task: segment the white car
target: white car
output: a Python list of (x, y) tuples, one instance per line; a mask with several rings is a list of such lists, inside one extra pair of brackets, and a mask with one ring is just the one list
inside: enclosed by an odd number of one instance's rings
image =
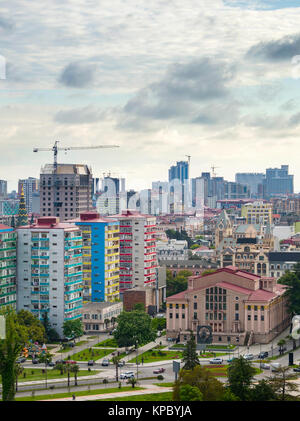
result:
[(252, 360), (254, 357), (254, 355), (252, 354), (246, 354), (242, 357), (247, 360)]
[(211, 364), (221, 364), (223, 361), (223, 359), (219, 357), (217, 357), (212, 359), (208, 362)]
[(120, 375), (120, 379), (127, 379), (134, 378), (135, 376), (133, 371), (127, 371), (129, 372), (121, 373)]

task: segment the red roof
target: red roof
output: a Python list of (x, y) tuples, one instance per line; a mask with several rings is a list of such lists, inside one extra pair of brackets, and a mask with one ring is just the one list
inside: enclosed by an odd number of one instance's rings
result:
[(257, 280), (260, 279), (260, 276), (241, 270), (236, 267), (232, 266), (226, 266), (225, 268), (221, 268), (212, 273), (208, 273), (204, 275), (197, 276), (198, 278), (200, 277), (204, 277), (209, 276), (216, 273), (221, 272), (226, 272), (249, 279), (253, 280)]
[(179, 300), (177, 299), (181, 300), (179, 299), (185, 299), (185, 295), (188, 291), (189, 290), (184, 290), (186, 291), (183, 291), (177, 294), (167, 297), (167, 300), (172, 299), (172, 300), (174, 299)]

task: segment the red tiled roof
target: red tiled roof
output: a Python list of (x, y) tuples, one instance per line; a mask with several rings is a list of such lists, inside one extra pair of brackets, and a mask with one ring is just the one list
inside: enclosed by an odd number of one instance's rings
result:
[(216, 270), (215, 272), (197, 276), (198, 278), (200, 277), (204, 277), (209, 276), (216, 273), (221, 272), (226, 272), (237, 275), (238, 276), (253, 280), (257, 280), (260, 279), (260, 276), (241, 270), (236, 267), (232, 266), (226, 266), (225, 268), (221, 268)]
[(277, 294), (272, 292), (260, 289), (259, 290), (253, 291), (253, 292), (250, 296), (247, 301), (269, 301), (273, 298), (277, 296)]
[(170, 299), (174, 300), (173, 299), (179, 300), (177, 299), (185, 299), (184, 295), (185, 295), (187, 291), (188, 293), (188, 290), (184, 290), (186, 291), (183, 291), (177, 294), (167, 297), (167, 302)]

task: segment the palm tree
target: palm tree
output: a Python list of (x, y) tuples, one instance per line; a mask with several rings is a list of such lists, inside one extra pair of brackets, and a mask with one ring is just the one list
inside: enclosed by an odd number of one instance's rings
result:
[(121, 358), (119, 355), (115, 355), (114, 357), (113, 355), (112, 361), (114, 365), (115, 363), (116, 369), (116, 382), (118, 382), (118, 365)]
[(56, 369), (59, 370), (60, 370), (60, 375), (64, 375), (63, 374), (65, 371), (65, 365), (62, 363), (60, 363), (56, 365)]
[(80, 369), (80, 368), (78, 364), (74, 364), (73, 366), (72, 364), (71, 371), (72, 372), (74, 373), (75, 382), (75, 386), (79, 385), (77, 383), (77, 375)]
[(24, 369), (24, 367), (20, 364), (16, 363), (15, 366), (15, 375), (16, 389), (16, 393), (18, 390), (18, 377), (23, 373)]
[(132, 386), (132, 388), (134, 388), (137, 382), (136, 378), (135, 377), (131, 377), (133, 378), (128, 379), (127, 384), (131, 384)]
[(280, 340), (279, 340), (277, 344), (279, 346), (279, 350), (280, 356), (283, 352), (283, 347), (286, 343), (287, 342), (283, 339), (282, 339)]

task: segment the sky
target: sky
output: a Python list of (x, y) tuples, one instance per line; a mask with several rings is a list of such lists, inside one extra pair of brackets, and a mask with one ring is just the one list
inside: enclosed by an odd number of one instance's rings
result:
[(190, 176), (195, 177), (215, 166), (217, 175), (233, 182), (236, 172), (264, 172), (266, 168), (288, 164), (294, 177), (295, 192), (300, 191), (300, 171), (298, 163), (300, 131), (300, 0), (173, 0), (169, 2), (160, 0), (78, 0), (26, 2), (22, 0), (11, 0), (0, 6), (0, 179), (8, 179), (8, 189), (15, 189), (19, 178), (39, 177), (41, 166), (53, 160), (52, 152), (33, 153), (33, 148), (50, 148), (57, 139), (62, 147), (117, 144), (121, 148), (60, 152), (58, 162), (85, 163), (91, 166), (95, 177), (109, 173), (126, 178), (126, 188), (150, 188), (154, 180), (167, 181), (169, 166), (191, 155)]

